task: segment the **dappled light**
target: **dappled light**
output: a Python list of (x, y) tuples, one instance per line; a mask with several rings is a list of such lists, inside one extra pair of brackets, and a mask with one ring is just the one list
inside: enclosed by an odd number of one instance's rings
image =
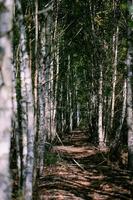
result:
[[(40, 178), (38, 187), (39, 191), (39, 198), (42, 200), (49, 199), (47, 200), (56, 199), (60, 200), (69, 199), (80, 200), (85, 199), (100, 200), (131, 199), (133, 198), (133, 192), (132, 188), (133, 184), (133, 173), (129, 171), (120, 169), (120, 166), (116, 165), (114, 166), (108, 159), (109, 153), (108, 149), (102, 151), (98, 147), (92, 146), (88, 146), (83, 147), (83, 145), (77, 147), (76, 140), (70, 140), (68, 135), (68, 139), (66, 135), (63, 140), (69, 140), (69, 146), (63, 145), (53, 146), (50, 150), (51, 153), (55, 153), (59, 155), (60, 159), (58, 162), (44, 167), (44, 172)], [(84, 142), (84, 138), (82, 141), (82, 132), (79, 131), (74, 133), (81, 135), (80, 142)]]

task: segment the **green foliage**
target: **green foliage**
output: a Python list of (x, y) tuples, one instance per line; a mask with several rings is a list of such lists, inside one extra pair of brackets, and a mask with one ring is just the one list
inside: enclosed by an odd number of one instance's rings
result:
[(4, 4), (2, 3), (4, 2), (0, 2), (0, 13), (6, 10), (7, 10)]
[(60, 159), (58, 154), (53, 152), (47, 151), (45, 151), (45, 158), (44, 161), (46, 166), (47, 164), (47, 166), (56, 164)]
[(127, 10), (127, 2), (122, 2), (124, 3), (121, 3), (120, 7), (122, 8), (120, 9)]
[(131, 28), (133, 28), (133, 21), (131, 20), (128, 21), (128, 26)]
[(104, 95), (106, 96), (110, 96), (112, 91), (112, 88), (108, 85), (106, 85), (105, 88)]
[(12, 199), (15, 200), (23, 200), (24, 198), (22, 189), (20, 189), (15, 193), (13, 194)]
[(129, 7), (129, 11), (130, 15), (133, 15), (133, 5)]

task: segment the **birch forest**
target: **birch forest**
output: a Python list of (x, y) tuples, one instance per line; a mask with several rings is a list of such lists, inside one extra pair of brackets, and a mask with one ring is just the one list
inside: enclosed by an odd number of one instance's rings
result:
[(0, 0), (0, 200), (133, 200), (133, 0)]

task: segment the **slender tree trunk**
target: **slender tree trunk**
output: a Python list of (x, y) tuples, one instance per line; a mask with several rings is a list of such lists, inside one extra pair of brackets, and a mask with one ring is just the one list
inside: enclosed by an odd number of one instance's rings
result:
[(34, 82), (34, 110), (35, 126), (35, 155), (35, 159), (34, 166), (35, 164), (34, 171), (34, 182), (33, 184), (35, 188), (37, 184), (36, 178), (37, 179), (39, 168), (39, 150), (38, 152), (39, 144), (39, 113), (40, 115), (39, 108), (40, 108), (39, 105), (39, 83), (39, 63), (38, 63), (39, 61), (38, 56), (39, 56), (38, 52), (39, 34), (39, 28), (38, 11), (39, 9), (38, 0), (35, 0), (35, 47), (34, 51), (35, 55), (35, 65)]
[(105, 146), (105, 137), (103, 127), (103, 70), (101, 64), (100, 66), (100, 73), (99, 88), (99, 111), (98, 122), (98, 126), (99, 142), (99, 146), (101, 147)]
[[(132, 62), (133, 56), (132, 58), (133, 50), (133, 46), (132, 41), (131, 43), (133, 29), (131, 27), (129, 28), (128, 29), (128, 44), (127, 61), (127, 69), (128, 73), (127, 82), (127, 117), (128, 133), (128, 161), (129, 169), (133, 170), (133, 105), (132, 94), (133, 96), (132, 89), (132, 79), (133, 75), (132, 68)], [(131, 1), (129, 0), (128, 2), (129, 10), (133, 5), (133, 1)], [(132, 20), (132, 18), (128, 19), (131, 20)], [(131, 14), (133, 14), (132, 12)], [(130, 17), (132, 17), (131, 15)]]
[(46, 24), (44, 23), (42, 24), (41, 22), (40, 40), (40, 44), (41, 54), (38, 71), (38, 108), (39, 112), (38, 121), (39, 125), (38, 136), (38, 149), (37, 147), (38, 155), (38, 160), (37, 165), (39, 169), (39, 175), (41, 175), (43, 171), (44, 165), (44, 155), (45, 143), (47, 132), (46, 134), (45, 125), (46, 121), (45, 120), (45, 88), (43, 84), (45, 83), (45, 70), (46, 70), (45, 66), (44, 59), (46, 55)]
[(35, 72), (34, 87), (34, 100), (35, 104), (34, 102), (35, 106), (34, 104), (35, 108), (35, 120), (37, 124), (37, 108), (38, 110), (37, 105), (37, 96), (38, 80), (38, 45), (39, 29), (38, 14), (38, 0), (36, 0), (35, 3)]
[(8, 0), (6, 1), (2, 0), (0, 3), (0, 56), (0, 198), (3, 200), (9, 200), (11, 197), (11, 188), (10, 177), (9, 166), (10, 144), (11, 128), (12, 108), (12, 98), (11, 100), (12, 94), (12, 66), (11, 61), (12, 59), (11, 42), (12, 18), (13, 8), (13, 0)]
[[(55, 91), (54, 92), (55, 86), (55, 81), (56, 77), (55, 74), (55, 70), (57, 70), (57, 65), (56, 67), (54, 61), (55, 57), (54, 59), (55, 54), (54, 51), (56, 51), (56, 46), (58, 46), (54, 43), (56, 43), (55, 39), (57, 32), (57, 24), (58, 24), (57, 20), (58, 6), (56, 1), (54, 5), (53, 3), (53, 9), (55, 9), (55, 17), (53, 12), (53, 15), (51, 17), (51, 38), (50, 45), (51, 43), (50, 47), (51, 45), (50, 52), (50, 127), (51, 137), (50, 137), (52, 141), (55, 137), (56, 133), (55, 114), (55, 110), (56, 110), (55, 104), (56, 106), (55, 101), (55, 95), (54, 97)], [(55, 25), (52, 25), (52, 21), (53, 23)]]
[(129, 38), (128, 45), (127, 62), (128, 77), (127, 80), (127, 117), (128, 133), (128, 160), (129, 168), (132, 169), (133, 169), (133, 109), (132, 106), (133, 108), (132, 94), (133, 96), (132, 91), (132, 82), (131, 84), (132, 78), (132, 66), (131, 68), (132, 64), (132, 59), (133, 49), (130, 39), (131, 41), (131, 31), (133, 30), (128, 29), (128, 40)]
[(23, 182), (24, 190), (24, 199), (27, 200), (31, 200), (32, 198), (32, 189), (33, 175), (34, 155), (34, 135), (35, 137), (34, 128), (34, 111), (33, 102), (32, 85), (31, 72), (29, 66), (29, 59), (26, 47), (26, 35), (23, 17), (21, 5), (21, 3), (17, 0), (16, 2), (18, 11), (19, 11), (18, 17), (18, 21), (20, 30), (20, 56), (21, 64), (20, 62), (21, 77), (22, 91), (21, 91), (23, 102), (22, 100), (23, 116), (22, 120), (24, 120), (23, 127), (23, 153), (24, 169), (23, 167), (24, 173), (24, 184)]
[(53, 121), (54, 125), (53, 123), (54, 128), (53, 126), (55, 133), (57, 129), (56, 112), (57, 114), (57, 101), (58, 97), (57, 95), (59, 76), (59, 44), (58, 31), (57, 27), (58, 29), (58, 1), (59, 0), (55, 1), (54, 9), (55, 11), (55, 15), (54, 30), (53, 38), (54, 46), (56, 50), (53, 49), (54, 53), (54, 64), (53, 62), (55, 74), (53, 75), (55, 76), (54, 79), (54, 85), (53, 89), (54, 87), (53, 91), (54, 89), (53, 93), (54, 91), (53, 98), (54, 98), (53, 101), (54, 101), (53, 106)]
[(37, 165), (39, 169), (39, 175), (41, 175), (43, 171), (44, 165), (44, 151), (45, 147), (46, 133), (44, 128), (45, 124), (45, 116), (44, 107), (45, 109), (44, 101), (45, 103), (44, 90), (42, 84), (43, 79), (44, 81), (44, 72), (43, 74), (44, 67), (42, 63), (39, 68), (38, 77), (38, 97), (39, 113), (39, 123), (38, 140), (38, 163)]
[(117, 74), (117, 64), (118, 60), (117, 62), (118, 58), (118, 38), (119, 32), (119, 28), (117, 25), (117, 29), (116, 32), (113, 36), (113, 53), (114, 57), (113, 70), (113, 79), (112, 84), (113, 82), (112, 94), (112, 98), (111, 113), (111, 130), (113, 126), (114, 113), (115, 107), (115, 95), (116, 91), (115, 93), (116, 88)]
[(68, 91), (67, 91), (69, 106), (69, 130), (72, 131), (73, 127), (73, 119), (72, 121), (73, 117), (72, 102), (72, 91), (70, 90), (72, 90), (71, 86), (72, 82), (71, 77), (72, 76), (71, 73), (71, 58), (69, 53), (68, 58), (68, 78), (67, 76), (68, 82)]
[(125, 79), (123, 86), (123, 100), (122, 111), (120, 120), (120, 124), (116, 132), (116, 135), (114, 140), (112, 144), (111, 143), (111, 147), (110, 152), (114, 152), (110, 154), (115, 154), (113, 153), (117, 151), (116, 150), (119, 145), (121, 141), (120, 140), (121, 136), (121, 132), (123, 125), (126, 114), (126, 110), (127, 104), (126, 106), (127, 98), (127, 82)]
[(46, 62), (48, 58), (47, 56), (49, 56), (48, 52), (49, 48), (49, 43), (47, 40), (47, 33), (49, 32), (49, 28), (47, 26), (47, 18), (48, 12), (45, 17), (45, 22), (41, 22), (40, 25), (41, 28), (40, 33), (40, 55), (40, 59), (38, 71), (38, 108), (39, 112), (38, 121), (39, 125), (38, 138), (38, 163), (37, 165), (39, 169), (39, 175), (41, 175), (43, 171), (44, 165), (44, 154), (46, 137), (48, 136), (49, 130), (48, 132), (49, 122), (48, 120), (50, 116), (50, 110), (46, 110), (48, 109), (48, 97), (49, 89), (48, 91), (49, 81), (49, 74), (50, 62), (48, 63), (49, 65), (48, 67)]
[[(12, 172), (12, 176), (13, 180), (18, 182), (18, 183), (17, 187), (13, 187), (14, 185), (12, 187), (12, 194), (17, 194), (19, 188), (20, 190), (21, 186), (21, 162), (20, 151), (19, 140), (21, 132), (20, 129), (19, 124), (18, 120), (19, 122), (18, 112), (20, 111), (16, 108), (18, 107), (17, 102), (17, 92), (16, 88), (17, 84), (17, 66), (15, 62), (13, 65), (13, 77), (12, 84), (13, 82), (12, 99), (13, 109), (12, 126), (12, 131), (11, 146), (10, 153), (11, 155), (10, 160), (10, 164)], [(15, 55), (13, 59), (14, 61), (17, 56)], [(11, 158), (14, 157), (14, 159)], [(21, 109), (20, 107), (19, 109)], [(20, 88), (19, 89), (20, 91)]]
[(46, 134), (50, 140), (51, 136), (51, 115), (50, 117), (51, 109), (50, 111), (51, 106), (50, 91), (51, 87), (50, 89), (50, 83), (51, 79), (50, 75), (51, 65), (51, 58), (50, 60), (51, 54), (51, 23), (52, 25), (51, 21), (52, 19), (51, 14), (48, 13), (47, 17), (46, 18), (46, 29), (45, 36), (46, 40), (45, 47), (45, 62), (44, 60), (45, 64), (45, 81), (44, 85), (45, 91), (45, 130)]

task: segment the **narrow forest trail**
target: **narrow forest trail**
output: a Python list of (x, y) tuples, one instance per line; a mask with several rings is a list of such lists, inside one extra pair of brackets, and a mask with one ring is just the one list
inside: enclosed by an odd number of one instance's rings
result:
[(39, 199), (42, 200), (104, 200), (133, 200), (133, 175), (130, 171), (120, 169), (116, 166), (108, 162), (107, 155), (107, 149), (103, 149), (101, 150), (89, 144), (89, 140), (88, 136), (86, 132), (77, 131), (73, 132), (66, 135), (63, 140), (63, 145), (53, 146), (50, 151), (54, 156), (58, 156), (59, 160), (55, 163), (45, 167), (44, 172), (44, 176), (40, 177), (38, 187)]

